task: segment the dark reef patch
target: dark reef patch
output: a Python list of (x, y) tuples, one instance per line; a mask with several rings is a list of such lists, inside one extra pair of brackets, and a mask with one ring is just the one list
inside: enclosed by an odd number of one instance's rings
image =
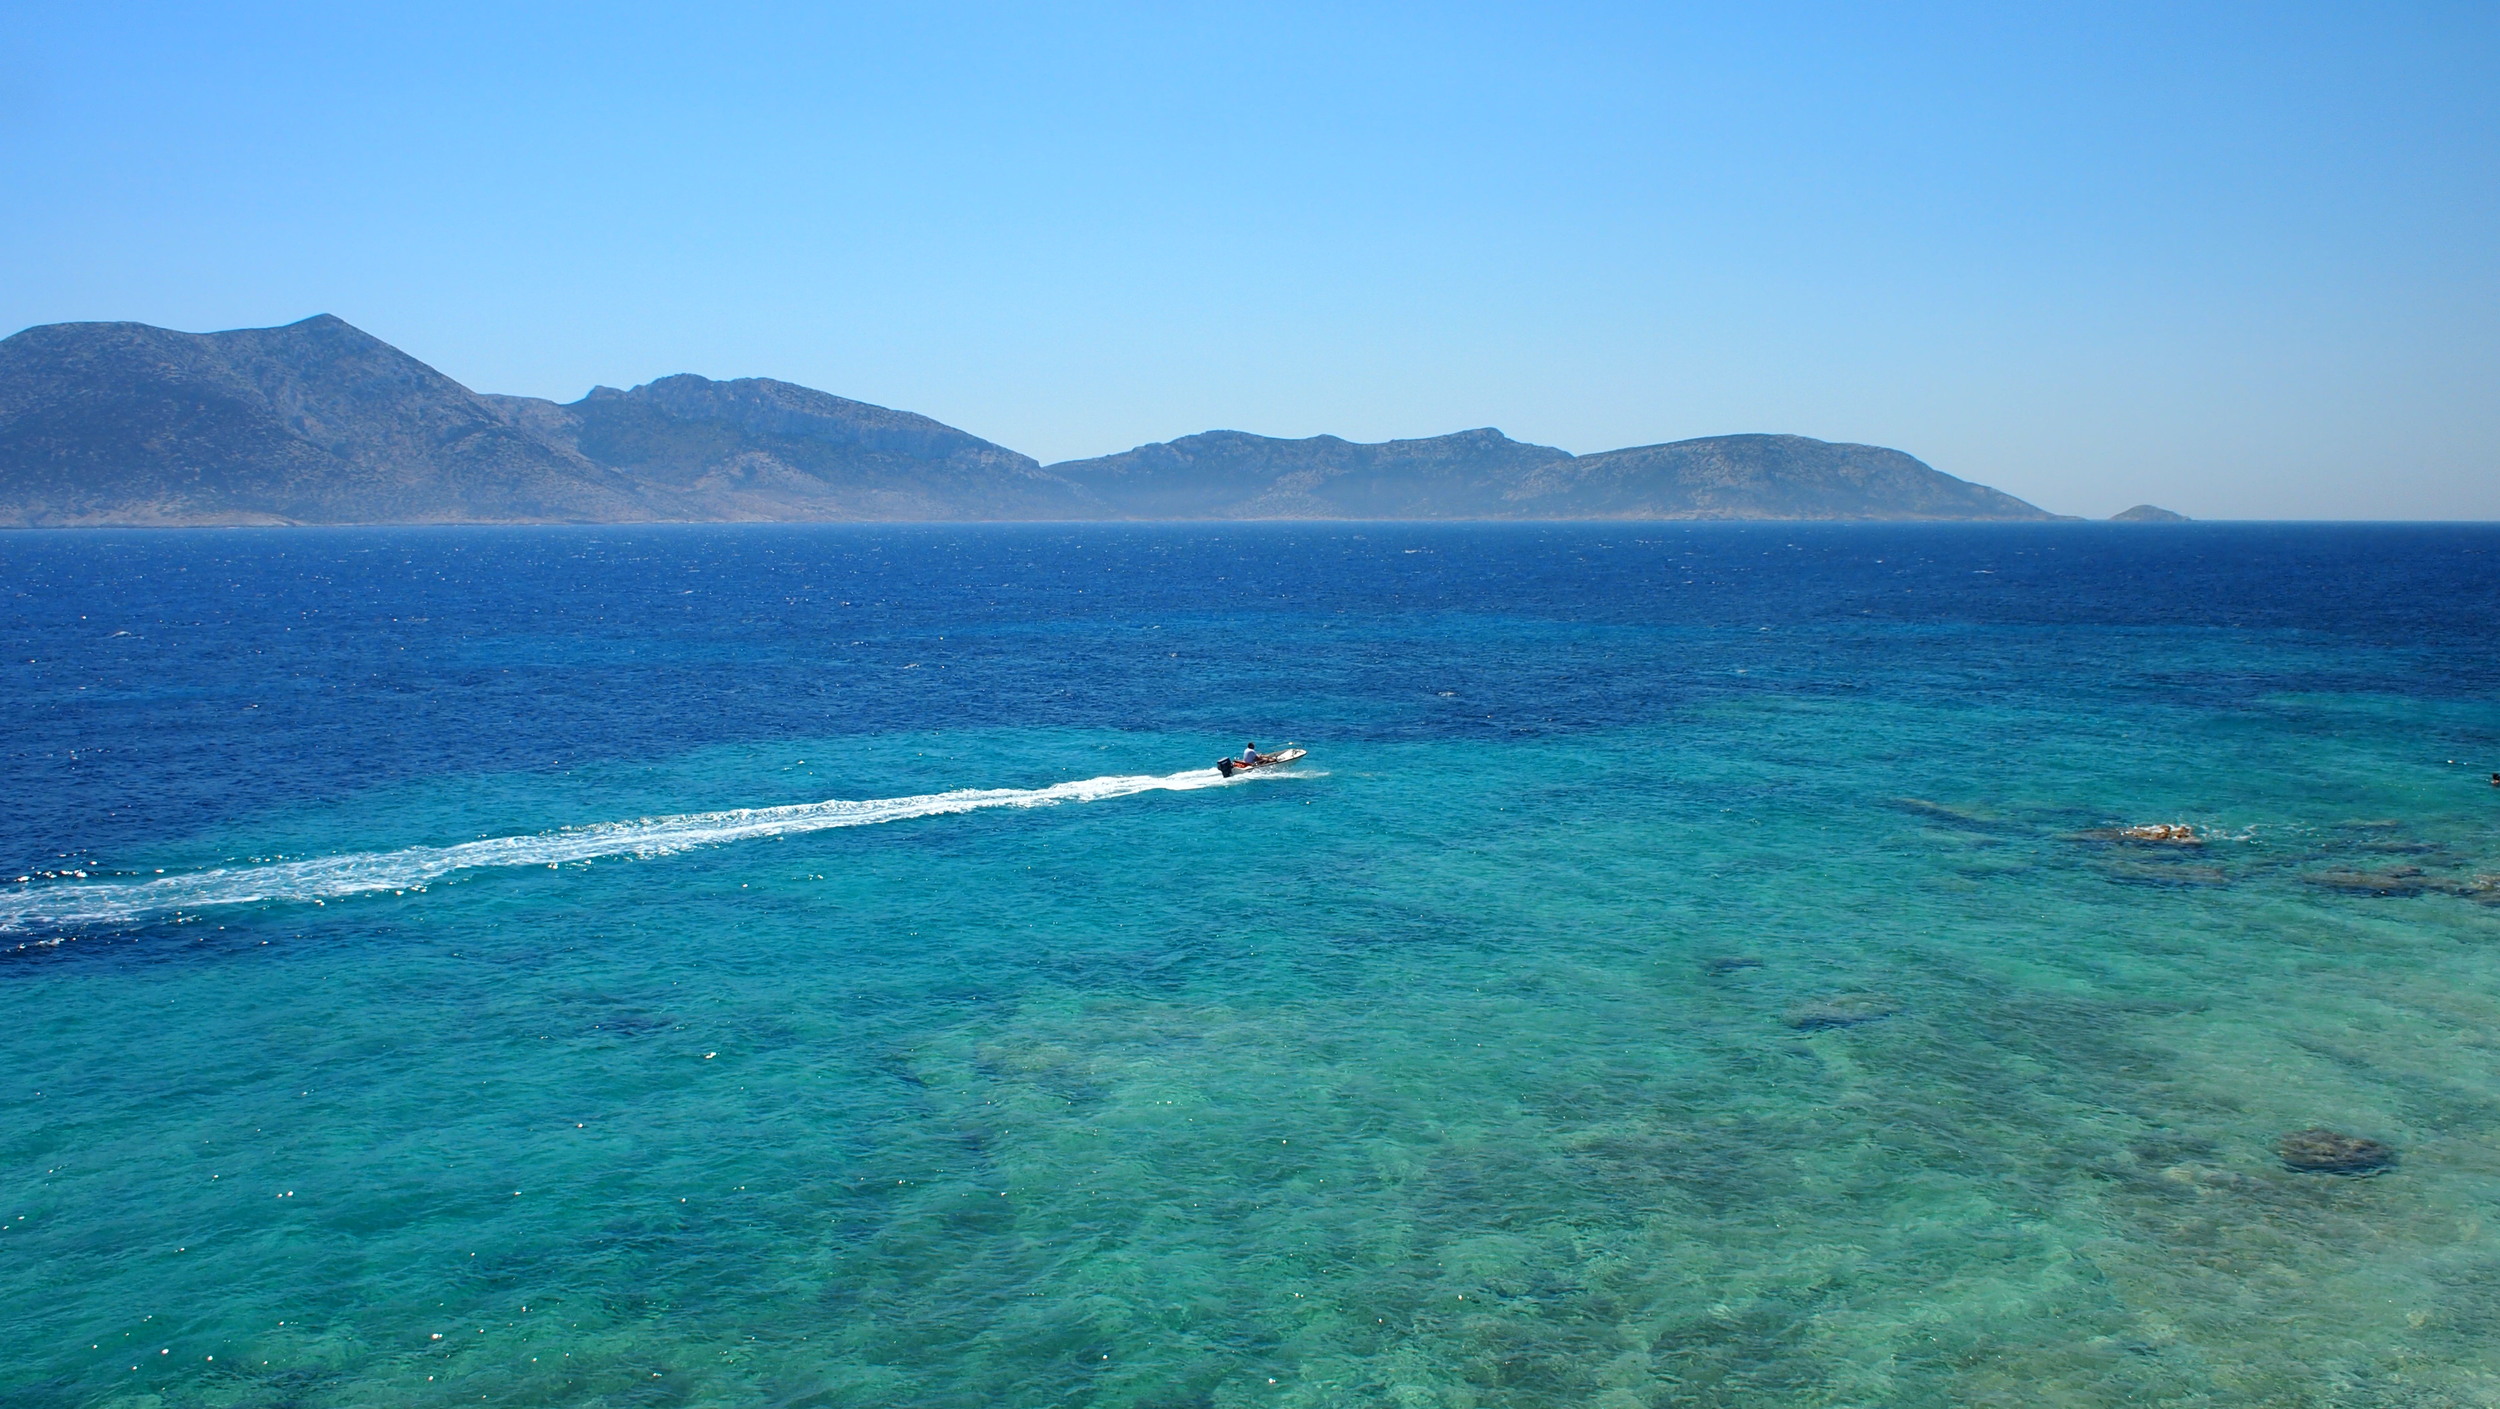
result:
[(1883, 1020), (1899, 1014), (1902, 1006), (1897, 999), (1882, 993), (1847, 993), (1813, 1001), (1790, 1009), (1784, 1019), (1789, 1027), (1802, 1031), (1812, 1031), (1856, 1026)]
[(2229, 885), (2228, 874), (2218, 866), (2117, 860), (2107, 865), (2103, 872), (2109, 880), (2122, 884), (2183, 888), (2210, 888)]
[(1893, 806), (1934, 821), (1967, 830), (1984, 833), (1997, 833), (2016, 828), (2018, 824), (2011, 823), (1978, 810), (1945, 804), (1926, 799), (1905, 796), (1890, 799)]
[(2347, 893), (2380, 896), (2410, 896), (2428, 893), (2467, 893), (2471, 888), (2449, 879), (2428, 874), (2420, 867), (2401, 866), (2373, 871), (2338, 869), (2307, 874), (2301, 878), (2310, 885)]
[(2277, 1151), (2285, 1168), (2293, 1171), (2350, 1175), (2373, 1175), (2395, 1167), (2396, 1151), (2381, 1142), (2317, 1126), (2284, 1135), (2278, 1142)]

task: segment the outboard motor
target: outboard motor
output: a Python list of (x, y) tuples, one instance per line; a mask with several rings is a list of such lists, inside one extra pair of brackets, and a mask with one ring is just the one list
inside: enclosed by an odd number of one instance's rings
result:
[(1233, 759), (1228, 756), (1218, 760), (1217, 768), (1224, 778), (1229, 779), (1238, 765)]

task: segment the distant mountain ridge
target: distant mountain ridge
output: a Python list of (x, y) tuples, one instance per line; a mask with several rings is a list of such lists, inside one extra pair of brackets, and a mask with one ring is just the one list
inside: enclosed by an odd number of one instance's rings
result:
[(854, 401), (789, 383), (753, 378), (722, 382), (682, 373), (626, 391), (600, 386), (570, 405), (517, 397), (490, 397), (510, 420), (591, 461), (634, 478), (678, 517), (707, 520), (791, 520), (1031, 519), (1069, 516), (1082, 505), (1065, 481), (1043, 473), (1035, 460), (923, 416)]
[(1723, 436), (1578, 456), (1484, 430), (1366, 445), (1326, 435), (1293, 441), (1222, 430), (1049, 466), (927, 417), (760, 377), (721, 382), (683, 373), (627, 390), (599, 387), (575, 403), (478, 393), (337, 318), (323, 314), (284, 327), (190, 334), (134, 323), (45, 324), (0, 341), (0, 525), (942, 520), (1750, 518), (1859, 519), (2045, 519), (2056, 517), (2011, 496), (1946, 475), (1897, 450), (1776, 435)]
[(1058, 463), (1047, 468), (1103, 501), (1123, 508), (1125, 517), (1179, 519), (1240, 518), (1483, 518), (1498, 498), (1498, 486), (1571, 455), (1558, 449), (1512, 441), (1497, 430), (1482, 429), (1431, 438), (1364, 444), (1327, 436), (1288, 440), (1217, 430), (1093, 459)]
[(1110, 503), (1141, 507), (1162, 518), (1768, 519), (1940, 519), (2043, 520), (2056, 517), (2012, 496), (1944, 474), (1897, 450), (1784, 435), (1720, 436), (1578, 456), (1483, 429), (1428, 439), (1357, 445), (1331, 436), (1283, 441), (1224, 430), (1047, 468)]

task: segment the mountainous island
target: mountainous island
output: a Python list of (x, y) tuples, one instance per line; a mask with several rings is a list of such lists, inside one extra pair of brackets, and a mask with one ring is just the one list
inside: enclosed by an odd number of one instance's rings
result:
[(189, 334), (133, 322), (35, 326), (0, 342), (0, 526), (915, 520), (1598, 519), (2046, 520), (2058, 517), (2002, 492), (1949, 476), (1898, 450), (1783, 435), (1730, 435), (1580, 455), (1512, 440), (1493, 429), (1366, 445), (1326, 435), (1293, 441), (1222, 430), (1051, 466), (934, 420), (774, 380), (672, 376), (625, 391), (600, 386), (575, 403), (479, 393), (335, 317), (321, 315), (282, 327)]

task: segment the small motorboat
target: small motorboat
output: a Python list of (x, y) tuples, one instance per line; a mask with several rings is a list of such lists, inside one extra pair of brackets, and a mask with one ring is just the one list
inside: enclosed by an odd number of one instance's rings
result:
[(1240, 772), (1275, 767), (1292, 763), (1306, 756), (1307, 750), (1289, 747), (1278, 752), (1257, 755), (1253, 761), (1246, 763), (1235, 757), (1220, 758), (1215, 768), (1225, 777), (1229, 778)]

